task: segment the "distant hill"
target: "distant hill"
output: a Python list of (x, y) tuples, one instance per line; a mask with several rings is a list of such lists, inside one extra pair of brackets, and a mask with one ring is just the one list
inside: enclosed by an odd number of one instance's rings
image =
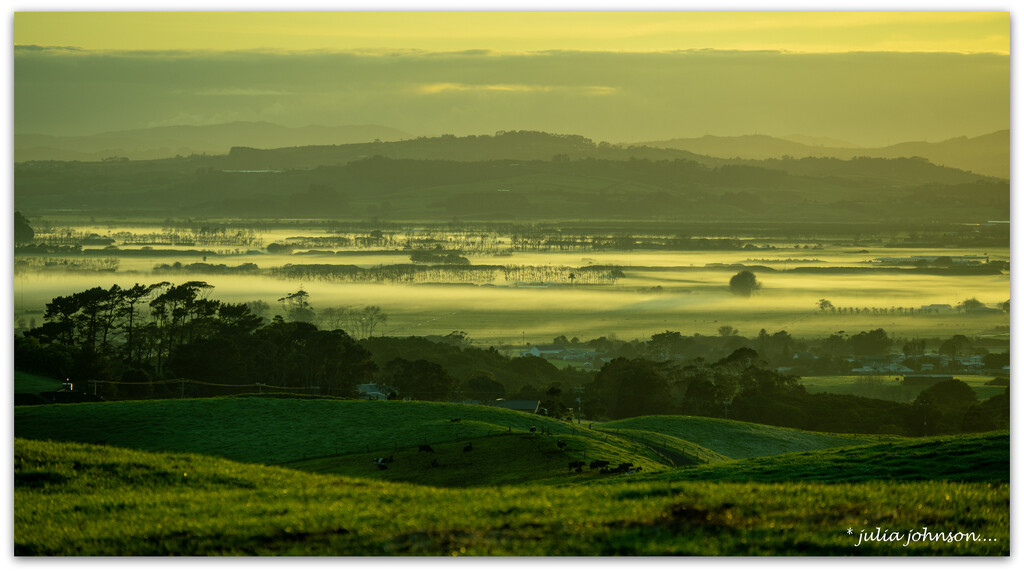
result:
[(702, 155), (729, 159), (738, 158), (759, 160), (789, 156), (794, 158), (813, 157), (832, 157), (840, 159), (859, 157), (895, 158), (902, 157), (922, 157), (937, 165), (952, 167), (994, 177), (1008, 179), (1010, 171), (1010, 130), (1002, 130), (973, 138), (959, 137), (935, 143), (925, 142), (905, 142), (885, 147), (871, 148), (834, 146), (838, 141), (797, 135), (781, 138), (764, 135), (754, 135), (726, 137), (708, 135), (698, 138), (684, 138), (647, 142), (639, 145), (683, 150)]
[(322, 126), (312, 125), (299, 128), (291, 128), (266, 122), (234, 122), (223, 124), (200, 126), (172, 126), (112, 132), (86, 136), (56, 136), (37, 134), (15, 134), (15, 161), (48, 160), (76, 161), (95, 161), (111, 157), (125, 157), (132, 160), (156, 159), (197, 154), (226, 154), (232, 147), (241, 146), (264, 148), (290, 147), (304, 145), (331, 145), (380, 141), (394, 141), (412, 138), (411, 134), (393, 128), (375, 125)]
[(483, 136), (418, 138), (403, 141), (268, 149), (234, 147), (228, 155), (196, 156), (145, 161), (62, 162), (20, 162), (15, 165), (15, 207), (22, 211), (65, 209), (163, 212), (201, 216), (442, 218), (463, 217), (492, 220), (519, 218), (656, 218), (697, 221), (984, 221), (1009, 219), (1009, 182), (950, 167), (937, 166), (922, 158), (851, 158), (720, 159), (675, 149), (599, 144), (581, 136), (522, 131)]

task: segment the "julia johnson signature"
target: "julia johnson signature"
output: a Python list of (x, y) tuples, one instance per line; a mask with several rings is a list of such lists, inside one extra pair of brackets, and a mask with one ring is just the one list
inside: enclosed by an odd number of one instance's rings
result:
[[(943, 542), (947, 543), (970, 542), (994, 542), (999, 540), (992, 538), (985, 538), (976, 532), (948, 531), (929, 531), (929, 527), (924, 527), (919, 530), (911, 529), (905, 532), (901, 531), (892, 531), (878, 527), (873, 530), (860, 529), (859, 538), (854, 547), (858, 547), (863, 543), (869, 542), (880, 543), (900, 543), (905, 547), (912, 543), (929, 542)], [(854, 535), (854, 530), (850, 528), (845, 532), (849, 535)]]

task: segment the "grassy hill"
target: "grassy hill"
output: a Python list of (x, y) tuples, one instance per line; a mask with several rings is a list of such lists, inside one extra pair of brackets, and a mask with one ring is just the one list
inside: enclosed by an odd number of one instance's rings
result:
[[(616, 463), (631, 462), (654, 470), (671, 465), (655, 452), (629, 439), (536, 415), (493, 407), (431, 402), (384, 402), (254, 397), (183, 400), (161, 400), (15, 407), (15, 435), (22, 438), (104, 444), (154, 452), (192, 452), (244, 462), (283, 465), (314, 471), (451, 486), (493, 483), (519, 483), (531, 479), (568, 477), (568, 461), (603, 459)], [(397, 460), (385, 471), (378, 470), (371, 459), (391, 455)], [(431, 445), (436, 454), (417, 451), (419, 445)], [(468, 442), (475, 444), (473, 453), (462, 452)], [(568, 442), (565, 450), (556, 447), (559, 439)], [(440, 467), (434, 468), (429, 464), (436, 459)], [(536, 436), (528, 430), (537, 427)]]
[(911, 439), (900, 441), (752, 458), (672, 470), (653, 475), (629, 476), (632, 479), (734, 481), (753, 482), (785, 482), (808, 481), (828, 483), (839, 482), (848, 483), (873, 481), (917, 481), (940, 480), (965, 482), (1010, 483), (1010, 440), (1008, 431), (991, 433)]
[(772, 456), (785, 453), (824, 449), (847, 445), (864, 444), (864, 440), (853, 438), (730, 420), (689, 416), (644, 416), (599, 424), (596, 428), (611, 433), (622, 430), (639, 431), (652, 434), (649, 438), (657, 442), (659, 434), (688, 441), (728, 458), (743, 458), (759, 456)]
[(16, 371), (14, 373), (14, 393), (34, 393), (60, 390), (62, 386), (62, 382), (52, 378)]
[[(1009, 555), (1009, 485), (945, 483), (781, 484), (695, 482), (597, 483), (581, 487), (522, 486), (445, 489), (356, 478), (309, 474), (288, 469), (246, 464), (195, 454), (160, 454), (103, 446), (15, 439), (14, 547), (16, 555), (737, 555)], [(978, 537), (969, 541), (867, 542), (857, 545), (859, 533), (878, 526), (903, 533), (926, 525), (931, 532), (971, 532)]]

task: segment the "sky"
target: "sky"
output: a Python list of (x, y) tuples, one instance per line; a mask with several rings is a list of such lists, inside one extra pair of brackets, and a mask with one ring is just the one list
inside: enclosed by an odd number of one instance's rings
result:
[(169, 125), (201, 125), (241, 121), (266, 121), (288, 126), (378, 124), (418, 135), (481, 134), (518, 129), (580, 134), (598, 141), (632, 142), (707, 135), (806, 134), (871, 145), (978, 135), (1010, 127), (1010, 18), (1007, 12), (820, 12), (714, 12), (274, 13), (17, 13), (13, 17), (15, 133), (78, 135)]

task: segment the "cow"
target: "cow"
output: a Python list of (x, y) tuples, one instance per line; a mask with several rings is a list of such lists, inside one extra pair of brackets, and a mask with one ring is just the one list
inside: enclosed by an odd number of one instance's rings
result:
[(557, 442), (557, 447), (560, 448), (564, 448), (568, 445), (567, 444), (565, 441), (559, 440)]
[(618, 469), (621, 471), (628, 470), (631, 466), (632, 468), (633, 464), (629, 462), (619, 463), (617, 470)]
[(471, 452), (473, 449), (472, 443), (468, 443), (463, 449), (464, 452)]
[(383, 463), (384, 462), (384, 458), (378, 457), (372, 459), (373, 463), (379, 465)]
[(595, 460), (588, 465), (592, 469), (603, 468), (609, 465), (610, 462), (605, 460)]
[(580, 461), (574, 461), (568, 463), (568, 468), (569, 466), (570, 470), (576, 469), (580, 469), (587, 464), (584, 463), (586, 462)]
[(434, 453), (434, 452), (433, 448), (429, 445), (420, 445), (418, 451), (421, 452), (429, 452)]
[(529, 429), (529, 430), (531, 434), (535, 434), (537, 430), (536, 426), (531, 426)]
[(452, 418), (451, 417), (450, 422), (460, 422), (461, 420), (461, 418)]

